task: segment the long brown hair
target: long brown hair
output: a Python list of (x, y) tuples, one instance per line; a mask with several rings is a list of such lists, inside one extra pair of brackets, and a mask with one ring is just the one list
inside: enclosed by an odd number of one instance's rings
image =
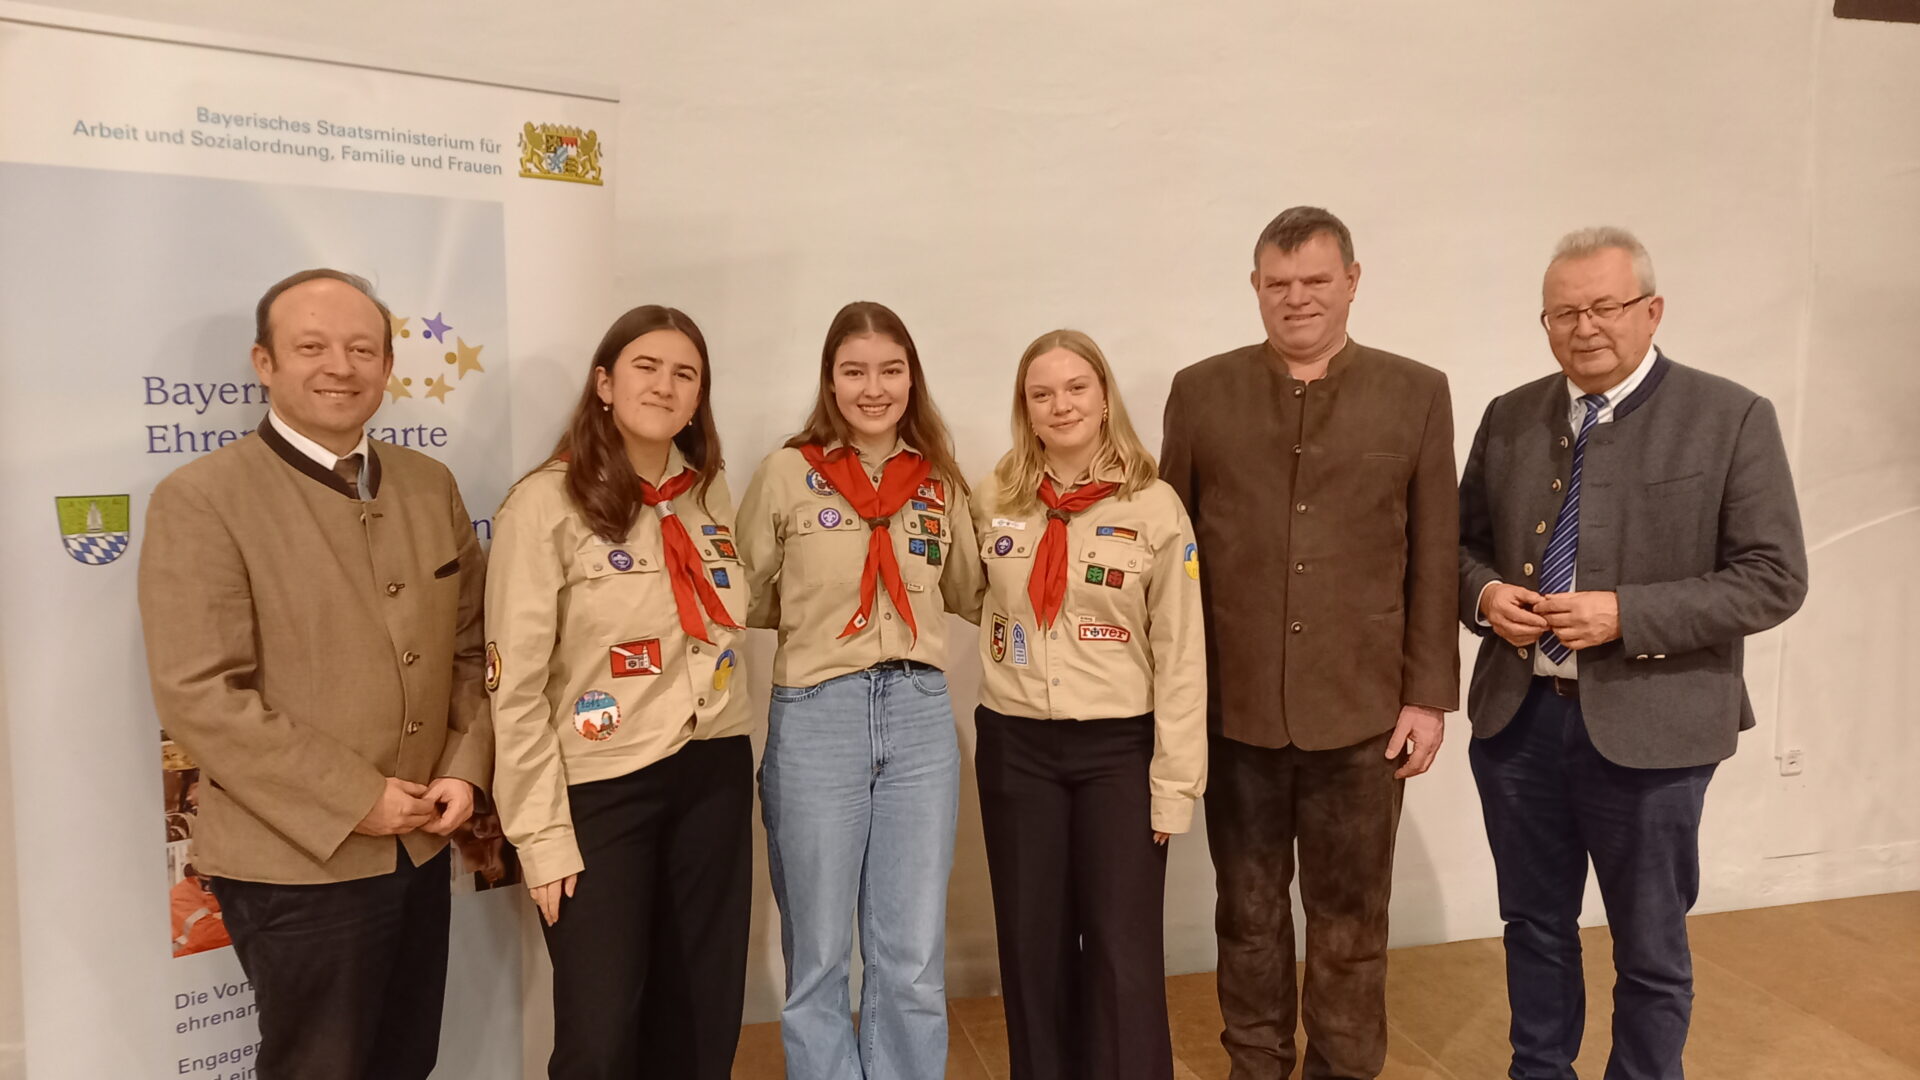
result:
[(597, 372), (604, 370), (611, 379), (613, 366), (622, 351), (637, 338), (655, 330), (672, 329), (687, 336), (703, 361), (699, 397), (692, 423), (675, 435), (673, 441), (700, 476), (692, 492), (704, 508), (706, 492), (724, 465), (711, 402), (713, 373), (704, 336), (691, 318), (676, 308), (643, 304), (624, 313), (610, 326), (593, 355), (583, 390), (570, 420), (547, 462), (566, 461), (568, 493), (596, 535), (610, 542), (624, 541), (642, 506), (641, 481), (630, 464), (619, 428), (597, 394)]
[(852, 445), (853, 433), (837, 405), (833, 390), (833, 364), (839, 347), (850, 337), (872, 334), (889, 338), (905, 351), (911, 384), (908, 402), (896, 428), (898, 437), (927, 458), (934, 474), (964, 494), (969, 490), (955, 458), (951, 436), (930, 394), (916, 346), (899, 316), (883, 304), (858, 300), (843, 307), (830, 324), (823, 347), (817, 400), (803, 429), (785, 442), (790, 449), (813, 443), (824, 446), (836, 441)]

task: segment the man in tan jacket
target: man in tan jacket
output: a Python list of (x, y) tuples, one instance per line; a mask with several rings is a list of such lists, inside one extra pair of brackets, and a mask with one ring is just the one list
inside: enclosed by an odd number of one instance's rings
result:
[(194, 866), (208, 876), (259, 1007), (261, 1077), (426, 1078), (436, 1059), (446, 972), (450, 907), (447, 836), (465, 821), (490, 775), (481, 614), (485, 564), (453, 476), (425, 455), (368, 440), (364, 428), (378, 407), (393, 361), (389, 314), (363, 279), (337, 271), (311, 269), (276, 284), (258, 301), (252, 365), (271, 396), (271, 412), (248, 437), (175, 470), (150, 497), (138, 592), (155, 702), (163, 727), (198, 763), (205, 778), (193, 847)]
[(1456, 625), (1458, 509), (1450, 400), (1445, 375), (1411, 360), (1359, 345), (1347, 336), (1347, 317), (1361, 275), (1347, 227), (1324, 209), (1298, 206), (1279, 215), (1258, 238), (1252, 277), (1268, 340), (1197, 363), (1176, 375), (1166, 410), (1161, 471), (1190, 509), (1199, 547), (1208, 658), (1210, 753), (1206, 821), (1217, 877), (1218, 986), (1233, 1080), (1279, 1080), (1295, 1065), (1295, 939), (1289, 893), (1297, 852), (1308, 931), (1304, 998), (1305, 1078), (1374, 1078), (1386, 1061), (1385, 954), (1393, 853), (1404, 778), (1426, 771), (1441, 743), (1444, 713), (1457, 707), (1459, 673)]

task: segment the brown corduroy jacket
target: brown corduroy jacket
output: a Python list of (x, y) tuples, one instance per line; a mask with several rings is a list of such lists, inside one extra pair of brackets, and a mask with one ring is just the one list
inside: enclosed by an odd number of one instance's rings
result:
[[(362, 502), (344, 481), (297, 451), (265, 422), (260, 431), (176, 470), (155, 489), (148, 506), (139, 575), (139, 597), (155, 704), (163, 728), (200, 766), (204, 779), (192, 850), (197, 870), (212, 876), (280, 884), (332, 883), (388, 873), (397, 865), (395, 840), (352, 833), (393, 776), (424, 783), (445, 775), (464, 779), (486, 792), (493, 753), (483, 681), (484, 557), (450, 471), (427, 455), (375, 442), (367, 473), (374, 496)], [(447, 840), (417, 830), (401, 838), (415, 865), (437, 854)]]
[(1422, 364), (1349, 341), (1320, 380), (1301, 384), (1264, 342), (1201, 361), (1177, 374), (1167, 401), (1161, 472), (1186, 503), (1197, 535), (1207, 636), (1210, 729), (1257, 746), (1320, 750), (1352, 745), (1391, 730), (1404, 703), (1455, 710), (1459, 694), (1457, 595), (1458, 507), (1450, 398), (1445, 374)]

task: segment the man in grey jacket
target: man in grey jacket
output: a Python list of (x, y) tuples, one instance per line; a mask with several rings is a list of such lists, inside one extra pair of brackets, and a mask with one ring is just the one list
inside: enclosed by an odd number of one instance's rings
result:
[(1586, 1015), (1577, 924), (1590, 857), (1613, 932), (1616, 981), (1609, 1080), (1678, 1078), (1690, 1015), (1692, 974), (1684, 919), (1698, 892), (1698, 829), (1708, 780), (1754, 718), (1742, 675), (1743, 638), (1777, 625), (1798, 609), (1807, 589), (1807, 565), (1795, 494), (1771, 403), (1733, 382), (1675, 363), (1652, 345), (1664, 308), (1646, 249), (1626, 230), (1597, 227), (1565, 236), (1544, 274), (1542, 322), (1561, 371), (1494, 399), (1480, 424), (1461, 485), (1461, 598), (1465, 623), (1482, 637), (1468, 698), (1474, 736), (1470, 754), (1496, 867), (1507, 958), (1514, 1078), (1571, 1080)]

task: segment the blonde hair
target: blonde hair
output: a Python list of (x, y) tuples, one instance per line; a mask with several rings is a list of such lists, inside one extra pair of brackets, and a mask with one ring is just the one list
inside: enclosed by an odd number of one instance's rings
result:
[(1107, 402), (1107, 415), (1102, 422), (1101, 443), (1092, 465), (1095, 472), (1120, 472), (1124, 474), (1116, 497), (1125, 499), (1151, 485), (1157, 478), (1156, 462), (1134, 430), (1103, 352), (1089, 336), (1077, 330), (1062, 329), (1043, 334), (1027, 347), (1020, 360), (1014, 383), (1011, 420), (1012, 447), (1000, 460), (993, 471), (999, 508), (1022, 513), (1037, 505), (1037, 492), (1046, 470), (1045, 448), (1029, 422), (1024, 390), (1027, 374), (1036, 358), (1056, 349), (1064, 349), (1088, 361), (1099, 380)]

